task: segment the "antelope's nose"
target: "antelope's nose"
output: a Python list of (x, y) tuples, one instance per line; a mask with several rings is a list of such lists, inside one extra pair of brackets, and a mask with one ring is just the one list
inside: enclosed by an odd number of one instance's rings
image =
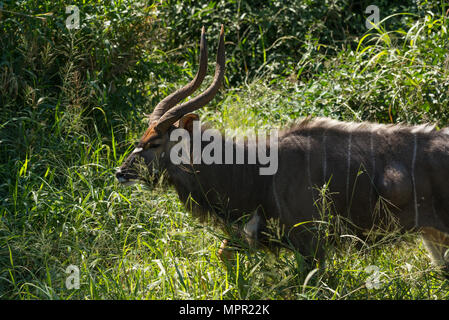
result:
[(129, 180), (125, 177), (125, 175), (120, 167), (116, 170), (116, 171), (115, 175), (117, 179), (120, 183), (125, 183)]
[(117, 179), (121, 184), (126, 186), (130, 186), (136, 183), (138, 178), (132, 172), (128, 172), (128, 170), (120, 168), (116, 171), (115, 175)]

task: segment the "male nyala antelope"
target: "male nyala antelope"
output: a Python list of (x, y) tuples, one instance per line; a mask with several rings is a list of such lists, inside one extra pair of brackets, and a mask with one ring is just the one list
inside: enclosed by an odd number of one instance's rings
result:
[[(224, 223), (234, 223), (249, 215), (242, 233), (250, 244), (268, 242), (269, 226), (274, 221), (284, 233), (280, 241), (297, 250), (305, 257), (321, 260), (324, 251), (320, 238), (307, 222), (323, 220), (322, 212), (317, 205), (320, 194), (319, 186), (326, 185), (329, 192), (325, 197), (332, 203), (332, 215), (350, 221), (351, 229), (359, 236), (366, 236), (366, 232), (380, 229), (392, 233), (392, 226), (402, 232), (416, 231), (421, 234), (434, 262), (449, 269), (449, 158), (449, 129), (436, 130), (433, 126), (388, 125), (365, 123), (348, 123), (322, 118), (305, 120), (279, 133), (277, 144), (278, 162), (278, 171), (271, 175), (260, 175), (261, 163), (231, 164), (206, 163), (174, 164), (170, 159), (170, 151), (176, 143), (169, 138), (173, 130), (183, 128), (192, 136), (193, 122), (199, 118), (191, 112), (204, 106), (215, 96), (223, 80), (225, 68), (224, 33), (222, 26), (219, 42), (214, 79), (210, 87), (193, 99), (176, 106), (181, 101), (193, 93), (200, 85), (206, 74), (207, 66), (207, 52), (204, 28), (201, 35), (199, 69), (194, 79), (187, 85), (171, 94), (160, 102), (149, 117), (149, 126), (133, 151), (116, 173), (119, 183), (130, 184), (142, 179), (137, 164), (139, 159), (154, 174), (164, 171), (186, 207), (200, 217), (212, 216)], [(232, 139), (232, 149), (248, 153), (249, 140), (239, 143)], [(266, 147), (268, 151), (272, 146), (267, 142)], [(221, 144), (229, 143), (222, 139)], [(396, 223), (388, 224), (389, 219)]]

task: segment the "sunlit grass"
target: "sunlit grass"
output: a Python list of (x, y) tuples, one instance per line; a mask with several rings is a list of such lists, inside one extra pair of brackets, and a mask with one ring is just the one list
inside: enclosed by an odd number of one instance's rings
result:
[[(139, 20), (140, 16), (130, 14), (124, 0), (121, 7), (102, 11), (100, 5), (85, 7), (95, 13), (86, 22), (91, 28), (89, 32), (64, 34), (55, 25), (45, 29), (40, 21), (0, 20), (0, 23), (15, 23), (23, 28), (32, 22), (32, 30), (13, 39), (0, 35), (1, 42), (10, 49), (14, 61), (5, 60), (0, 69), (0, 178), (0, 298), (13, 299), (448, 299), (449, 283), (430, 262), (419, 238), (413, 235), (403, 236), (406, 241), (361, 247), (350, 237), (340, 239), (341, 246), (330, 249), (325, 270), (308, 269), (299, 253), (284, 250), (277, 255), (265, 251), (237, 250), (235, 260), (225, 265), (216, 254), (225, 233), (192, 218), (179, 200), (173, 188), (163, 183), (151, 189), (140, 184), (127, 188), (117, 182), (113, 174), (146, 127), (145, 115), (162, 96), (186, 83), (195, 72), (196, 64), (167, 61), (169, 53), (147, 44), (157, 44), (166, 32), (145, 35), (149, 40), (136, 33), (132, 26), (151, 27), (152, 15), (146, 20)], [(235, 82), (244, 76), (231, 75), (217, 98), (199, 113), (203, 120), (220, 129), (238, 130), (279, 128), (306, 116), (327, 116), (341, 120), (415, 123), (430, 121), (448, 125), (449, 81), (447, 50), (447, 20), (433, 13), (412, 23), (407, 31), (388, 32), (380, 28), (341, 47), (335, 47), (336, 55), (321, 54), (318, 41), (309, 38), (304, 43), (306, 54), (288, 74), (274, 73), (275, 59), (286, 55), (264, 41), (262, 28), (256, 28), (264, 67), (250, 72), (255, 78)], [(67, 289), (67, 267), (79, 267), (80, 289)], [(237, 49), (228, 56), (231, 71), (248, 62), (234, 60), (241, 58)], [(128, 64), (137, 52), (143, 55), (136, 67)], [(379, 287), (370, 289), (367, 284), (374, 275)], [(250, 38), (242, 38), (236, 48), (247, 46)], [(45, 30), (50, 33), (34, 37), (34, 30)], [(109, 21), (111, 11), (123, 19)], [(275, 44), (299, 38), (286, 36)], [(112, 22), (111, 28), (103, 29), (104, 21)], [(196, 62), (196, 51), (187, 53)], [(47, 42), (42, 39), (56, 41), (55, 48)], [(211, 82), (211, 73), (204, 82)]]
[[(119, 185), (114, 176), (114, 170), (123, 157), (112, 156), (117, 145), (104, 144), (102, 139), (82, 136), (78, 139), (55, 140), (48, 138), (45, 154), (30, 154), (15, 165), (15, 180), (9, 184), (10, 197), (4, 198), (1, 210), (1, 239), (4, 244), (0, 260), (2, 297), (19, 299), (289, 299), (447, 299), (448, 284), (432, 266), (420, 241), (411, 237), (411, 242), (391, 244), (362, 251), (349, 242), (334, 252), (330, 251), (326, 270), (315, 273), (309, 277), (300, 256), (282, 250), (279, 256), (264, 252), (239, 251), (235, 263), (226, 266), (216, 255), (223, 235), (220, 231), (201, 225), (186, 212), (173, 189), (163, 184), (151, 190), (144, 186), (138, 185), (128, 188)], [(215, 120), (207, 111), (202, 114), (213, 123), (236, 124), (250, 113), (254, 113), (254, 119), (265, 119), (251, 105), (269, 105), (267, 95), (252, 96), (251, 92), (260, 90), (261, 84), (254, 84), (243, 97), (248, 103), (244, 108), (231, 97), (221, 105), (234, 111)], [(68, 290), (65, 284), (68, 275), (64, 272), (69, 265), (76, 265), (80, 271), (80, 289)], [(366, 281), (371, 274), (364, 270), (369, 266), (377, 266), (381, 285), (379, 289), (366, 289)], [(247, 126), (264, 126), (266, 120), (255, 120)], [(74, 157), (60, 154), (60, 149), (70, 149)]]

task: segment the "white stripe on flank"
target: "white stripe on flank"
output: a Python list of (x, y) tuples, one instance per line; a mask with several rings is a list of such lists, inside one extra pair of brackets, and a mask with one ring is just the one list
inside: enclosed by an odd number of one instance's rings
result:
[(307, 151), (306, 155), (307, 167), (308, 181), (310, 190), (312, 189), (311, 176), (310, 158), (311, 146), (310, 147), (311, 143), (310, 133), (307, 137)]
[(280, 219), (282, 215), (281, 208), (278, 197), (276, 189), (276, 185), (275, 181), (276, 177), (276, 174), (273, 175), (272, 187), (273, 191), (273, 195), (278, 212), (279, 216)]
[(348, 141), (347, 160), (347, 172), (346, 191), (347, 204), (349, 204), (349, 190), (350, 172), (351, 153), (352, 134), (350, 131)]
[(433, 216), (436, 217), (437, 215), (437, 213), (435, 207), (435, 199), (432, 195), (432, 202), (431, 200), (432, 208)]
[(375, 168), (376, 164), (374, 152), (373, 133), (373, 129), (370, 134), (370, 151), (372, 167), (372, 173), (370, 176), (371, 183), (370, 188), (369, 200), (370, 202), (370, 208), (371, 214), (373, 211), (372, 202), (373, 190), (374, 186)]
[[(276, 208), (278, 211), (279, 219), (282, 219), (282, 207), (281, 207), (277, 191), (276, 181), (277, 173), (279, 172), (276, 172), (276, 173), (272, 175), (272, 188), (273, 196), (276, 207)], [(280, 141), (277, 142), (280, 143)]]
[(415, 211), (415, 227), (418, 227), (418, 217), (419, 213), (418, 209), (417, 196), (415, 178), (415, 166), (417, 150), (417, 137), (416, 132), (413, 132), (414, 141), (414, 145), (413, 152), (411, 168), (412, 170), (412, 180), (414, 201)]
[(325, 185), (327, 181), (326, 182), (327, 164), (327, 158), (326, 141), (326, 132), (324, 132), (323, 135), (322, 143), (323, 147), (323, 181)]

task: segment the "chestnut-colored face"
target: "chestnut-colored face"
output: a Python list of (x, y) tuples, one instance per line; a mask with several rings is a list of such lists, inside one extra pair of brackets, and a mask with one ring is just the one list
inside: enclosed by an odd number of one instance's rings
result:
[(196, 114), (188, 114), (183, 116), (180, 120), (170, 127), (168, 131), (164, 133), (160, 133), (155, 129), (154, 125), (150, 125), (140, 140), (136, 147), (116, 172), (116, 176), (119, 182), (125, 185), (131, 185), (145, 178), (142, 174), (142, 166), (146, 170), (146, 174), (157, 178), (160, 173), (170, 164), (170, 151), (172, 147), (176, 142), (169, 139), (171, 132), (176, 129), (182, 129), (187, 130), (191, 135), (193, 128), (193, 122), (199, 119)]
[(133, 151), (119, 168), (116, 172), (116, 177), (120, 183), (127, 185), (131, 185), (142, 179), (142, 168), (144, 167), (149, 171), (148, 174), (153, 175), (157, 175), (164, 169), (163, 164), (165, 157), (169, 155), (169, 143), (168, 145), (169, 136), (168, 132), (161, 134), (157, 133), (151, 125), (146, 131)]

